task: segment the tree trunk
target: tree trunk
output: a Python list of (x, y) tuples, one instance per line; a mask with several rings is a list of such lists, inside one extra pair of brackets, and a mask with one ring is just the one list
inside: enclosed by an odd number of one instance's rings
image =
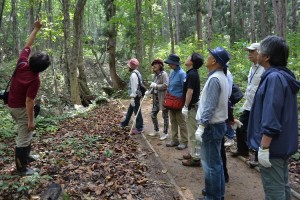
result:
[(272, 4), (274, 12), (274, 16), (275, 32), (277, 35), (282, 37), (285, 38), (286, 32), (286, 4), (285, 0), (272, 0)]
[(91, 50), (95, 57), (97, 64), (99, 67), (102, 74), (104, 78), (108, 84), (109, 85), (113, 85), (111, 81), (108, 76), (107, 76), (103, 67), (104, 61), (105, 60), (104, 58), (102, 63), (101, 60), (102, 55), (101, 55), (99, 60), (97, 53), (93, 47), (91, 47)]
[(77, 72), (77, 65), (75, 65), (76, 61), (72, 60), (74, 57), (71, 47), (71, 42), (70, 25), (70, 21), (69, 10), (70, 4), (69, 0), (62, 0), (63, 5), (64, 23), (64, 27), (65, 47), (65, 67), (67, 72), (66, 77), (66, 82), (69, 87), (68, 88), (70, 95), (72, 104), (75, 105), (75, 104), (79, 105), (81, 104), (80, 100), (78, 83)]
[[(154, 58), (153, 57), (154, 39), (153, 27), (151, 27), (149, 31), (150, 32), (149, 35), (150, 39), (149, 43), (150, 42), (148, 51), (149, 63), (151, 63), (152, 62)], [(149, 16), (152, 22), (153, 15), (152, 12), (153, 12), (152, 9), (152, 5), (150, 0), (149, 2), (150, 3), (149, 6), (150, 4), (149, 9)]]
[(13, 31), (14, 45), (13, 49), (13, 53), (15, 56), (19, 56), (20, 42), (18, 34), (19, 30), (18, 32), (18, 27), (17, 10), (17, 0), (11, 0), (11, 7), (12, 19)]
[(173, 54), (175, 53), (174, 44), (175, 43), (174, 40), (173, 26), (172, 23), (173, 25), (172, 21), (173, 17), (172, 16), (172, 9), (171, 0), (167, 0), (168, 6), (168, 10), (169, 26), (170, 35), (171, 47), (171, 53)]
[[(297, 32), (298, 20), (297, 15), (297, 11), (298, 5), (297, 0), (292, 0), (292, 9), (291, 13), (293, 21), (292, 23), (292, 27), (291, 28), (293, 32)], [(0, 25), (1, 27), (1, 23)]]
[(234, 0), (230, 0), (230, 42), (231, 46), (233, 45), (236, 40), (235, 31), (236, 24), (235, 23), (235, 7), (234, 2), (235, 4)]
[(256, 42), (255, 31), (255, 20), (254, 5), (254, 0), (250, 0), (250, 32), (251, 36), (250, 34), (251, 41), (252, 43)]
[[(142, 25), (142, 0), (136, 0), (136, 7), (135, 5), (136, 13), (136, 32), (137, 36), (136, 53), (136, 58), (140, 61), (138, 62), (143, 63), (143, 54), (144, 50), (143, 45)], [(143, 65), (140, 65), (140, 70), (142, 66)]]
[(260, 20), (259, 24), (260, 24), (259, 34), (259, 38), (260, 40), (264, 38), (266, 35), (267, 37), (267, 32), (266, 27), (267, 29), (266, 14), (264, 0), (260, 0)]
[(115, 23), (110, 21), (114, 16), (115, 18), (116, 13), (116, 9), (115, 0), (107, 0), (105, 1), (106, 13), (106, 19), (109, 25), (108, 26), (108, 44), (109, 60), (110, 76), (113, 84), (113, 88), (118, 90), (123, 88), (121, 78), (117, 75), (116, 70), (116, 38), (117, 32)]
[(2, 23), (3, 13), (5, 5), (5, 0), (1, 0), (0, 3), (0, 29), (1, 31)]
[(30, 34), (33, 29), (34, 23), (34, 0), (30, 0), (29, 3), (29, 31), (28, 29), (29, 33)]
[(238, 37), (241, 38), (246, 39), (247, 37), (245, 33), (245, 14), (244, 9), (243, 0), (238, 0), (238, 4), (239, 8), (240, 18), (239, 22), (240, 26), (240, 31), (239, 31), (241, 35)]
[(174, 0), (175, 6), (175, 28), (176, 32), (175, 43), (176, 44), (178, 45), (180, 41), (180, 34), (179, 21), (180, 9), (178, 0)]
[(83, 106), (87, 106), (91, 103), (90, 101), (90, 97), (92, 94), (88, 86), (87, 81), (84, 65), (83, 52), (82, 40), (83, 36), (83, 28), (84, 8), (87, 0), (78, 0), (76, 8), (74, 15), (74, 50), (73, 48), (75, 62), (77, 57), (77, 61), (76, 65), (78, 69), (79, 74), (78, 78), (79, 84), (79, 90), (81, 101), (83, 105)]
[(211, 46), (212, 37), (212, 33), (213, 29), (212, 31), (213, 24), (212, 19), (213, 21), (212, 17), (212, 13), (213, 7), (212, 8), (213, 2), (213, 0), (208, 0), (207, 8), (208, 12), (207, 17), (207, 43), (209, 48), (211, 47), (210, 44)]
[(202, 20), (201, 5), (201, 0), (197, 0), (197, 9), (196, 13), (197, 21), (197, 36), (199, 49), (200, 49), (202, 53), (203, 51), (203, 43), (202, 28)]

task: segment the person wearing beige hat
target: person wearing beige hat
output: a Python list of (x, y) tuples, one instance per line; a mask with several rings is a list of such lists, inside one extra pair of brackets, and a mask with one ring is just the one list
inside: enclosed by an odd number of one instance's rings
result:
[[(251, 108), (255, 94), (260, 82), (261, 78), (261, 76), (265, 70), (262, 66), (258, 64), (258, 60), (257, 58), (260, 45), (259, 43), (252, 43), (252, 44), (244, 49), (249, 52), (248, 53), (248, 57), (249, 59), (252, 63), (248, 76), (248, 82), (244, 97), (245, 101), (242, 107), (243, 111), (239, 119), (239, 120), (243, 125), (240, 127), (236, 129), (237, 146), (237, 150), (232, 152), (232, 156), (234, 157), (239, 156), (248, 156), (249, 154), (249, 148), (247, 144), (247, 131), (249, 116)], [(256, 160), (248, 162), (252, 168), (258, 165), (257, 159), (257, 155), (255, 159)]]
[(133, 113), (137, 114), (136, 121), (136, 128), (132, 130), (131, 134), (140, 134), (143, 130), (143, 119), (141, 110), (138, 112), (140, 106), (140, 102), (142, 95), (141, 90), (140, 92), (139, 85), (141, 81), (142, 83), (142, 77), (140, 73), (137, 69), (139, 65), (139, 61), (135, 58), (133, 58), (128, 61), (128, 68), (131, 73), (130, 77), (129, 86), (129, 95), (131, 99), (130, 102), (126, 116), (124, 121), (121, 122), (120, 126), (123, 127), (128, 126), (131, 117)]

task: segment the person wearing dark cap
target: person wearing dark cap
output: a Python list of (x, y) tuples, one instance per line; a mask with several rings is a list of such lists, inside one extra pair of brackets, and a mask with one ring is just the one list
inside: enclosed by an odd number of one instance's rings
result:
[[(181, 150), (187, 148), (188, 139), (187, 136), (187, 129), (185, 120), (184, 116), (181, 111), (181, 109), (179, 110), (169, 109), (169, 113), (171, 125), (171, 141), (166, 144), (167, 147), (176, 147), (176, 149)], [(169, 83), (168, 92), (169, 94), (179, 98), (183, 98), (183, 89), (184, 81), (186, 77), (186, 73), (184, 72), (180, 66), (180, 58), (175, 54), (170, 54), (166, 60), (164, 62), (169, 65), (170, 68), (172, 69), (169, 76)], [(179, 126), (180, 132), (180, 140), (179, 142), (178, 128)]]
[(226, 132), (226, 125), (225, 121), (228, 117), (228, 81), (226, 76), (228, 67), (227, 62), (229, 61), (230, 57), (229, 53), (222, 47), (218, 47), (212, 50), (208, 49), (210, 53), (206, 60), (206, 66), (209, 72), (207, 81), (206, 82), (201, 93), (196, 119), (199, 125), (195, 135), (197, 142), (201, 142), (201, 161), (205, 176), (205, 189), (206, 195), (205, 199), (223, 199), (225, 192), (225, 184), (221, 154), (221, 146), (222, 140)]
[[(247, 130), (249, 117), (251, 108), (256, 91), (260, 83), (261, 77), (261, 76), (265, 70), (262, 66), (258, 64), (258, 62), (257, 55), (258, 57), (258, 52), (257, 52), (260, 47), (260, 43), (252, 43), (252, 44), (244, 49), (249, 52), (248, 53), (248, 57), (249, 59), (252, 63), (248, 76), (248, 82), (246, 90), (244, 96), (245, 101), (242, 108), (242, 113), (239, 119), (239, 120), (243, 125), (236, 129), (237, 146), (237, 150), (232, 152), (231, 155), (232, 157), (243, 156), (248, 156), (249, 154), (249, 148), (247, 144)], [(256, 154), (254, 161), (249, 161), (250, 168), (251, 167), (253, 167), (258, 166), (257, 153)]]
[[(152, 88), (148, 91), (146, 91), (145, 95), (149, 95), (152, 94), (153, 100), (153, 105), (151, 113), (151, 116), (154, 127), (154, 132), (148, 135), (152, 136), (160, 135), (160, 140), (164, 140), (168, 138), (168, 132), (169, 120), (168, 109), (163, 106), (164, 101), (168, 86), (169, 82), (169, 78), (167, 73), (166, 72), (165, 73), (163, 60), (159, 59), (155, 59), (151, 64), (153, 72), (154, 72), (154, 81), (153, 81), (150, 86)], [(158, 113), (160, 109), (162, 111), (162, 115), (164, 122), (164, 126), (163, 131), (161, 134), (159, 131), (159, 126), (157, 118)]]
[(194, 53), (187, 58), (185, 63), (187, 70), (186, 82), (185, 80), (184, 85), (183, 93), (185, 97), (185, 102), (183, 107), (182, 112), (186, 119), (187, 129), (188, 133), (188, 137), (190, 149), (190, 153), (182, 156), (186, 160), (181, 161), (184, 166), (201, 166), (199, 153), (195, 152), (195, 143), (196, 145), (195, 137), (195, 133), (197, 129), (196, 113), (197, 113), (199, 97), (200, 95), (200, 80), (198, 72), (198, 69), (202, 66), (204, 61), (202, 56), (198, 53)]
[(259, 64), (264, 67), (265, 72), (262, 74), (260, 84), (255, 94), (249, 118), (248, 127), (248, 143), (249, 147), (258, 151), (258, 159), (260, 172), (265, 195), (265, 200), (291, 200), (291, 191), (289, 179), (289, 158), (298, 151), (298, 110), (297, 94), (300, 88), (300, 82), (296, 80), (294, 73), (287, 68), (289, 52), (289, 48), (284, 38), (273, 35), (274, 36), (268, 36), (261, 41), (257, 59)]

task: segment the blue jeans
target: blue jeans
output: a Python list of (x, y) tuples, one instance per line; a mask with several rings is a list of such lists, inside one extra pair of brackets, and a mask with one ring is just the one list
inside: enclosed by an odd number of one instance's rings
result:
[(234, 139), (234, 131), (231, 127), (229, 128), (228, 128), (225, 134), (225, 136), (229, 139)]
[(225, 182), (224, 178), (223, 165), (221, 155), (221, 143), (226, 131), (226, 123), (220, 123), (218, 124), (210, 124), (206, 127), (202, 136), (201, 153), (201, 161), (205, 176), (205, 187), (206, 195), (205, 199), (210, 200), (220, 200), (224, 197), (225, 191)]
[(265, 200), (290, 200), (291, 198), (291, 191), (289, 181), (289, 176), (288, 169), (289, 159), (270, 159), (270, 161), (272, 165), (270, 168), (266, 168), (261, 165), (259, 165), (260, 171), (261, 176), (265, 194)]
[[(134, 107), (130, 104), (127, 112), (125, 120), (122, 123), (121, 121), (121, 126), (128, 126), (130, 119), (134, 111), (135, 115), (136, 114), (140, 106), (140, 99), (142, 98), (138, 97), (136, 97), (134, 98), (135, 102), (135, 106)], [(143, 129), (143, 120), (141, 110), (140, 110), (136, 118), (136, 128), (138, 131), (142, 131)]]

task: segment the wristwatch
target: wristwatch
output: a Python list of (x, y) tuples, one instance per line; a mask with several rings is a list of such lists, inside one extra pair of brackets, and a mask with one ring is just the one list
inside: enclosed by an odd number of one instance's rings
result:
[(260, 147), (263, 151), (264, 150), (269, 149), (269, 147), (266, 147), (261, 144)]

